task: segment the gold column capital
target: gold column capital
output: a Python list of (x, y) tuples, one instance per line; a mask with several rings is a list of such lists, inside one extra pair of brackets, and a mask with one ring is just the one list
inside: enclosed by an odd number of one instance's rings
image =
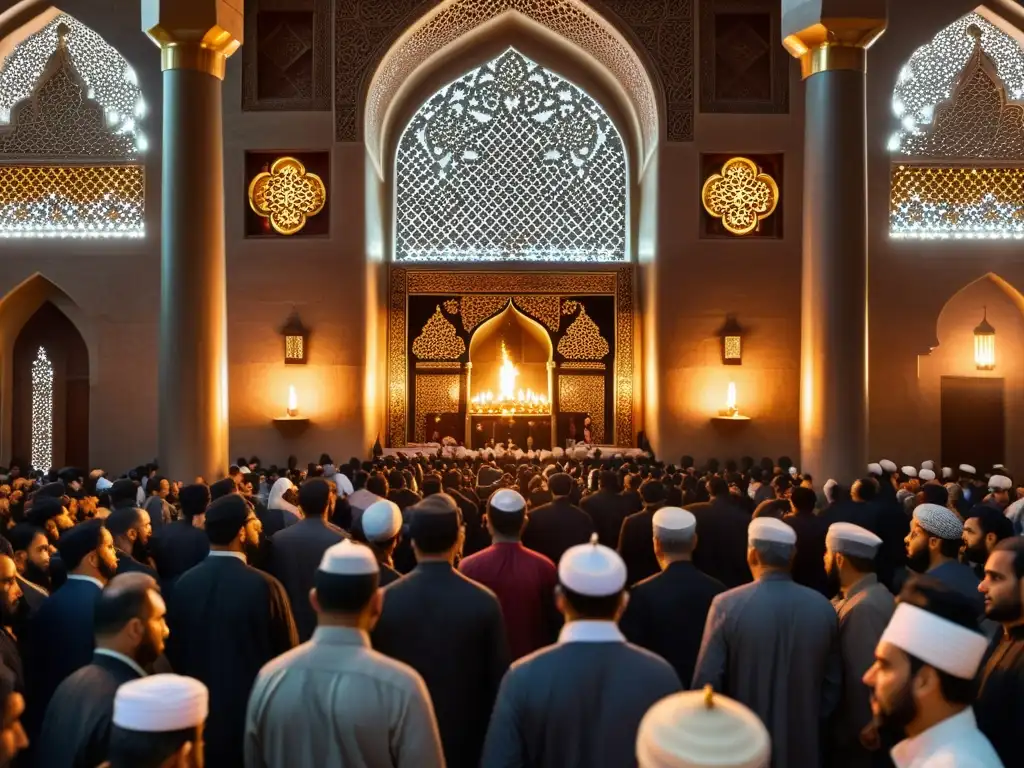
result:
[(783, 45), (792, 56), (801, 62), (802, 77), (805, 79), (819, 72), (839, 70), (866, 72), (866, 51), (884, 33), (887, 22), (886, 0), (782, 0), (783, 8), (782, 25)]
[(223, 80), (225, 75), (226, 61), (243, 43), (243, 0), (142, 0), (142, 29), (161, 49), (162, 70), (177, 69), (189, 69), (204, 72)]

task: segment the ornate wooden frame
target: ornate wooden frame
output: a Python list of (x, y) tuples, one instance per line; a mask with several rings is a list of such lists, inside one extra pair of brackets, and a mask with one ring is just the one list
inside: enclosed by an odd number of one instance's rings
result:
[(602, 295), (615, 297), (614, 413), (612, 442), (621, 447), (632, 447), (634, 440), (634, 391), (635, 351), (634, 284), (632, 265), (622, 265), (613, 269), (555, 272), (523, 271), (444, 271), (403, 267), (391, 267), (389, 278), (387, 379), (388, 383), (387, 412), (387, 445), (395, 448), (404, 446), (407, 440), (409, 412), (408, 299), (409, 295), (438, 295), (493, 294), (513, 296), (526, 294), (565, 295)]

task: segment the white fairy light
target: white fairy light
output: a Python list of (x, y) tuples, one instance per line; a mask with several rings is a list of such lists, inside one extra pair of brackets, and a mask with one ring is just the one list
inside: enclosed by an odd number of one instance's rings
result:
[(31, 463), (34, 469), (46, 472), (50, 470), (53, 464), (53, 411), (54, 389), (54, 370), (44, 348), (40, 347), (31, 368)]

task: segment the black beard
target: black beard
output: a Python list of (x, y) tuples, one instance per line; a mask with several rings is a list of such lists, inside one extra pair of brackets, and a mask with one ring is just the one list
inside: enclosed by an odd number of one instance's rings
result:
[(115, 561), (112, 566), (106, 562), (107, 561), (101, 558), (98, 561), (98, 569), (103, 577), (108, 581), (114, 578), (117, 573), (117, 562)]
[(135, 560), (141, 563), (148, 564), (150, 559), (150, 549), (148, 544), (144, 544), (137, 537), (133, 544), (131, 555)]
[(1024, 614), (1024, 608), (1019, 593), (1014, 593), (1013, 601), (1008, 603), (998, 604), (992, 603), (986, 609), (985, 613), (987, 618), (997, 622), (1013, 622), (1019, 620)]
[(918, 573), (926, 573), (930, 565), (930, 561), (927, 549), (922, 549), (915, 553), (907, 556), (907, 564), (910, 569)]
[(841, 585), (839, 571), (834, 562), (826, 572), (826, 579), (827, 597), (831, 598), (837, 596), (841, 590)]
[(45, 589), (49, 592), (52, 591), (52, 581), (49, 571), (41, 568), (32, 561), (27, 561), (24, 576), (25, 579)]
[(987, 561), (988, 553), (983, 543), (971, 546), (967, 547), (963, 550), (963, 561), (982, 565)]
[(887, 711), (882, 711), (878, 714), (874, 715), (872, 723), (883, 743), (897, 743), (905, 738), (905, 728), (917, 715), (917, 707), (913, 699), (909, 680), (896, 695), (895, 699)]

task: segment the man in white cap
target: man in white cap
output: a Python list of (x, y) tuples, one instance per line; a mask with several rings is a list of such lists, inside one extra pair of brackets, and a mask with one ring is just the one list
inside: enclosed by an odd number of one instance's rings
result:
[(656, 703), (643, 718), (637, 735), (636, 754), (639, 768), (769, 768), (771, 756), (771, 741), (768, 731), (757, 715), (741, 703), (722, 695), (716, 695), (709, 686), (702, 691), (690, 691), (672, 695)]
[(708, 684), (752, 708), (765, 723), (772, 737), (774, 768), (820, 768), (822, 750), (819, 729), (839, 703), (842, 678), (836, 613), (829, 601), (818, 592), (793, 582), (790, 572), (796, 545), (796, 532), (782, 520), (766, 517), (752, 519), (748, 529), (748, 563), (756, 581), (716, 596), (709, 612), (691, 688), (698, 688)]
[(963, 545), (963, 524), (959, 517), (949, 508), (935, 504), (926, 503), (919, 505), (914, 509), (910, 532), (905, 540), (908, 567), (918, 573), (925, 573), (964, 595), (975, 605), (977, 619), (981, 619), (984, 608), (983, 598), (977, 591), (979, 580), (971, 568), (959, 560), (960, 552)]
[(119, 688), (115, 696), (108, 762), (102, 768), (198, 768), (204, 765), (203, 730), (209, 710), (209, 695), (206, 687), (196, 679), (172, 674), (159, 674), (126, 683)]
[(395, 502), (385, 499), (381, 499), (369, 505), (363, 513), (362, 521), (362, 531), (368, 545), (376, 557), (380, 567), (380, 586), (385, 587), (403, 576), (394, 567), (393, 556), (402, 536), (403, 517), (400, 508)]
[(315, 585), (310, 598), (319, 619), (311, 640), (266, 664), (257, 678), (248, 705), (245, 733), (245, 763), (248, 768), (320, 768), (324, 766), (344, 766), (348, 768), (375, 768), (380, 765), (401, 768), (442, 768), (444, 760), (432, 704), (424, 681), (415, 670), (370, 648), (369, 632), (380, 617), (384, 593), (379, 590), (379, 563), (368, 547), (348, 540), (326, 549), (315, 575)]
[(417, 565), (410, 573), (387, 587), (381, 616), (372, 632), (373, 648), (414, 668), (424, 678), (434, 704), (447, 768), (479, 768), (483, 739), (501, 680), (510, 661), (501, 607), (493, 592), (459, 573), (452, 565), (463, 544), (464, 532), (460, 508), (452, 497), (443, 493), (431, 494), (407, 510), (410, 515), (409, 534)]
[(526, 501), (516, 490), (499, 488), (488, 500), (485, 520), (493, 542), (491, 546), (462, 560), (458, 569), (465, 575), (492, 590), (500, 602), (512, 660), (519, 659), (555, 641), (560, 623), (554, 604), (554, 591), (557, 584), (557, 574), (554, 564), (546, 557), (523, 546), (519, 538), (526, 523)]
[(1002, 768), (1003, 764), (986, 737), (979, 731), (971, 705), (977, 692), (976, 675), (988, 645), (987, 638), (976, 630), (972, 606), (962, 596), (927, 577), (918, 577), (909, 581), (901, 593), (899, 604), (875, 651), (875, 662), (862, 679), (872, 690), (871, 701), (875, 730), (882, 738), (893, 732), (903, 739), (889, 752), (897, 768)]
[(936, 483), (936, 474), (933, 469), (923, 468), (918, 472), (918, 477), (922, 484)]
[(1001, 510), (1005, 510), (1015, 498), (1011, 498), (1011, 491), (1013, 488), (1013, 481), (1008, 477), (1001, 474), (996, 474), (991, 477), (988, 482), (988, 488), (989, 494), (986, 502), (998, 507)]
[(839, 592), (832, 602), (839, 620), (839, 636), (845, 682), (842, 699), (831, 729), (832, 737), (827, 751), (832, 755), (834, 768), (871, 768), (873, 757), (862, 745), (859, 738), (862, 731), (872, 720), (867, 688), (857, 684), (872, 664), (877, 644), (895, 609), (893, 594), (877, 580), (875, 560), (883, 540), (867, 529), (847, 523), (834, 523), (829, 529), (826, 538), (825, 566), (830, 585)]
[(558, 606), (567, 620), (556, 645), (522, 659), (511, 668), (503, 680), (495, 710), (489, 726), (481, 766), (527, 766), (541, 768), (624, 766), (633, 765), (637, 730), (645, 713), (658, 700), (681, 689), (680, 681), (671, 666), (661, 658), (626, 642), (616, 623), (626, 603), (627, 567), (615, 550), (599, 544), (595, 533), (590, 543), (569, 548), (559, 562)]
[(692, 563), (693, 553), (698, 544), (697, 521), (692, 512), (676, 507), (663, 507), (655, 512), (653, 519), (653, 544), (655, 554), (662, 569), (660, 573), (641, 581), (630, 590), (630, 600), (620, 623), (621, 629), (628, 640), (657, 654), (673, 665), (681, 681), (691, 681), (701, 640), (704, 623), (714, 597), (725, 591), (726, 587), (719, 581), (699, 571)]

